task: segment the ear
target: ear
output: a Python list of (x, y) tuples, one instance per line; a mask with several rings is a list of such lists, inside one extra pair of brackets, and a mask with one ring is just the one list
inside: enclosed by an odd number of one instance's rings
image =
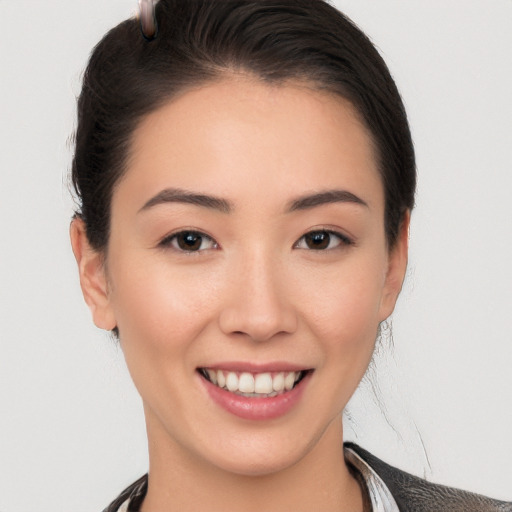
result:
[(113, 330), (116, 326), (116, 321), (110, 304), (108, 283), (104, 263), (104, 255), (90, 246), (87, 236), (84, 223), (82, 219), (76, 217), (71, 221), (70, 234), (72, 249), (78, 265), (80, 284), (85, 301), (91, 311), (94, 323), (97, 327), (107, 330)]
[(393, 311), (403, 284), (407, 267), (410, 218), (410, 211), (407, 210), (401, 223), (398, 236), (394, 246), (390, 250), (387, 270), (383, 294), (381, 302), (381, 322), (389, 317)]

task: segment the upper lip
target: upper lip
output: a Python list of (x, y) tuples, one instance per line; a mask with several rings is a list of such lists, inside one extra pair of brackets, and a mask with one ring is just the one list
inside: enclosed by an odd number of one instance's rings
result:
[(264, 363), (260, 363), (237, 361), (232, 361), (228, 362), (221, 362), (208, 364), (198, 368), (236, 372), (258, 373), (279, 372), (298, 372), (310, 369), (311, 367), (304, 365), (294, 363), (279, 361)]

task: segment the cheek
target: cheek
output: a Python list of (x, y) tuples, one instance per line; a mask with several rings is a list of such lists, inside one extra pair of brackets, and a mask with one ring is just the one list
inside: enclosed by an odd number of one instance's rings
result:
[[(338, 363), (348, 367), (361, 365), (365, 367), (373, 352), (379, 323), (376, 304), (370, 301), (364, 305), (368, 309), (355, 308), (351, 301), (339, 300), (336, 304), (332, 304), (317, 315), (314, 320), (315, 332), (317, 338), (322, 341), (326, 348), (326, 353), (338, 359)], [(362, 301), (359, 301), (360, 306), (363, 306)]]
[(165, 410), (164, 406), (158, 404), (161, 399), (165, 405), (171, 399), (178, 408), (184, 407), (176, 382), (185, 382), (190, 376), (191, 363), (197, 355), (196, 341), (213, 316), (212, 305), (218, 302), (211, 296), (216, 293), (213, 280), (205, 284), (200, 273), (191, 274), (177, 269), (170, 269), (168, 264), (150, 265), (141, 260), (135, 261), (119, 261), (112, 278), (113, 288), (111, 299), (120, 334), (120, 342), (128, 369), (135, 385), (143, 399), (155, 410)]
[[(354, 334), (365, 331), (364, 326), (368, 324), (377, 326), (384, 284), (384, 273), (382, 266), (358, 264), (357, 265), (345, 266), (322, 277), (316, 276), (314, 288), (308, 299), (310, 303), (310, 311), (314, 311), (315, 324), (321, 329), (328, 338), (333, 334), (343, 332), (350, 332)], [(312, 306), (316, 306), (313, 310)]]
[(161, 264), (146, 264), (140, 261), (129, 261), (117, 266), (116, 273), (112, 276), (113, 288), (111, 300), (123, 344), (142, 344), (141, 350), (167, 351), (181, 348), (203, 328), (204, 323), (208, 321), (212, 314), (212, 307), (215, 303), (216, 287), (214, 279), (204, 279), (200, 271), (193, 272), (172, 268), (163, 261)]
[(317, 276), (315, 289), (303, 303), (307, 305), (304, 315), (308, 320), (309, 328), (313, 331), (314, 337), (324, 345), (324, 352), (328, 356), (324, 361), (327, 366), (331, 363), (339, 368), (342, 374), (351, 374), (358, 375), (364, 373), (372, 355), (380, 319), (380, 308), (384, 282), (383, 265), (358, 265), (345, 266), (323, 278)]

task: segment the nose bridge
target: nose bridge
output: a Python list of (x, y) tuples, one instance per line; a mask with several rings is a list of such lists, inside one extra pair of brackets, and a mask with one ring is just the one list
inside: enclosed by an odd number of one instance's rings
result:
[(240, 254), (229, 270), (231, 274), (230, 283), (229, 297), (220, 316), (221, 329), (227, 334), (245, 334), (255, 341), (265, 341), (280, 333), (292, 333), (296, 328), (296, 318), (294, 309), (290, 300), (289, 288), (283, 266), (278, 255), (260, 246)]

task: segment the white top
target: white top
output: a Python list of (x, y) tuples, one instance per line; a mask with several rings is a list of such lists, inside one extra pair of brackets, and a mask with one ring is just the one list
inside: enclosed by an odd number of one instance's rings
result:
[[(399, 512), (399, 509), (394, 499), (386, 485), (379, 476), (356, 452), (349, 448), (345, 447), (344, 450), (345, 458), (360, 472), (367, 486), (372, 508), (372, 512)], [(117, 512), (128, 512), (129, 499), (121, 505)]]
[(344, 450), (345, 457), (362, 475), (367, 487), (372, 507), (372, 512), (399, 512), (399, 509), (391, 493), (381, 478), (356, 452), (349, 448), (345, 447)]
[(125, 501), (118, 510), (118, 512), (127, 512), (130, 499), (129, 501), (129, 499)]

